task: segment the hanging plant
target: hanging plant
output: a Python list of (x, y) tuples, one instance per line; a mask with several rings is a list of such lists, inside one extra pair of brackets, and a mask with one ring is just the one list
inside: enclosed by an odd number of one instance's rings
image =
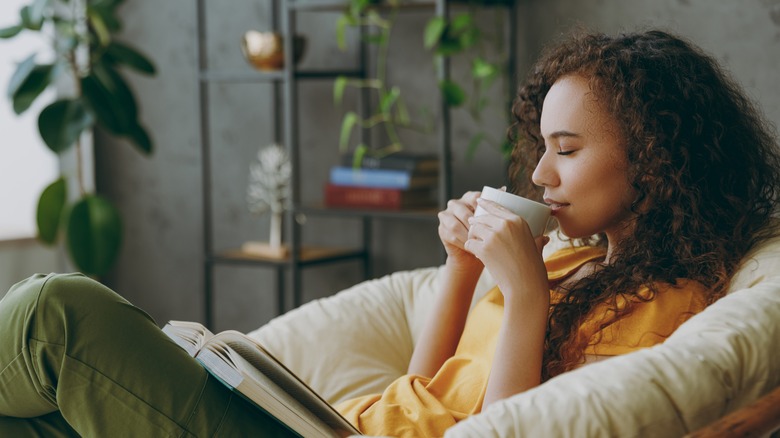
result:
[[(151, 138), (139, 121), (137, 104), (133, 93), (120, 72), (125, 66), (148, 76), (156, 73), (152, 62), (135, 49), (117, 40), (114, 36), (122, 27), (115, 10), (124, 0), (35, 0), (21, 9), (19, 24), (0, 30), (0, 38), (11, 39), (23, 32), (38, 32), (50, 40), (55, 57), (51, 62), (39, 62), (35, 52), (20, 62), (8, 85), (7, 93), (16, 114), (21, 114), (28, 110), (43, 92), (64, 77), (73, 82), (73, 93), (66, 97), (61, 97), (46, 106), (38, 115), (38, 127), (41, 137), (48, 148), (58, 155), (75, 147), (77, 157), (81, 156), (83, 134), (97, 126), (114, 135), (125, 138), (143, 154), (148, 155), (154, 150)], [(103, 197), (87, 192), (84, 185), (81, 159), (78, 158), (75, 177), (77, 184), (75, 200), (70, 201), (68, 182), (73, 179), (63, 175), (44, 189), (39, 199), (37, 211), (38, 239), (53, 246), (63, 235), (71, 260), (80, 271), (91, 276), (101, 276), (111, 268), (119, 252), (122, 233), (121, 219), (117, 209)]]

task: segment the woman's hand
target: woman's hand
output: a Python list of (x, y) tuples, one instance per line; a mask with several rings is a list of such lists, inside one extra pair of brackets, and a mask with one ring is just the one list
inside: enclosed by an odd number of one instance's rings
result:
[(477, 217), (471, 216), (468, 220), (470, 225), (468, 236), (462, 248), (475, 256), (488, 268), (505, 296), (509, 298), (518, 293), (522, 294), (531, 291), (543, 291), (545, 297), (524, 297), (548, 299), (548, 288), (547, 273), (542, 258), (542, 249), (550, 239), (545, 236), (534, 238), (524, 219), (493, 201), (479, 199), (478, 203), (488, 213)]
[(469, 221), (474, 215), (478, 199), (482, 192), (471, 191), (466, 193), (459, 199), (454, 199), (449, 201), (446, 209), (438, 214), (439, 222), (438, 233), (447, 254), (447, 264), (458, 269), (482, 269), (482, 264), (472, 253), (465, 249), (465, 244), (468, 239), (470, 225)]
[(546, 270), (542, 258), (542, 248), (550, 240), (546, 237), (534, 238), (526, 222), (520, 217), (494, 202), (480, 199), (478, 204), (488, 213), (470, 219), (470, 231), (464, 247), (482, 261), (494, 278), (504, 296), (504, 312), (483, 406), (527, 390), (540, 384), (544, 341), (549, 305), (549, 287)]

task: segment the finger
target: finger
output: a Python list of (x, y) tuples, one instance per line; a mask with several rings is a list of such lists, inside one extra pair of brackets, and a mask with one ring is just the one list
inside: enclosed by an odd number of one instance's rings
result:
[(479, 220), (479, 218), (475, 218), (471, 217), (469, 221), (470, 225), (467, 235), (467, 239), (475, 239), (482, 240), (485, 231), (488, 227), (484, 223), (484, 222)]
[(455, 234), (461, 234), (465, 235), (467, 233), (469, 228), (468, 223), (468, 219), (464, 220), (453, 214), (445, 212), (441, 212), (439, 215), (440, 226), (449, 231)]
[(448, 202), (447, 210), (444, 212), (450, 215), (461, 223), (464, 227), (468, 228), (468, 219), (474, 216), (474, 209), (467, 204), (459, 200), (452, 200)]
[(477, 191), (469, 191), (462, 196), (460, 200), (469, 205), (473, 212), (476, 206), (477, 199), (481, 196), (481, 192)]
[(478, 258), (476, 259), (482, 260), (482, 251), (484, 247), (484, 243), (480, 240), (476, 239), (468, 239), (464, 244), (464, 249)]
[(460, 219), (453, 215), (442, 211), (439, 215), (439, 233), (442, 239), (449, 243), (455, 244), (462, 247), (467, 237), (469, 227), (463, 223)]
[(550, 239), (548, 236), (543, 235), (538, 237), (534, 239), (535, 241), (536, 246), (540, 256), (543, 252), (544, 247), (549, 243)]
[(512, 219), (518, 216), (501, 205), (493, 201), (482, 198), (477, 199), (477, 204), (487, 212), (490, 214), (507, 219)]

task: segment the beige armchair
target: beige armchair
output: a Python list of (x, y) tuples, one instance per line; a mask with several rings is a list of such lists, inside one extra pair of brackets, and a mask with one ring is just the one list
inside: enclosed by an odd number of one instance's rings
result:
[[(664, 343), (655, 347), (588, 365), (550, 380), (538, 387), (489, 406), (485, 411), (462, 422), (448, 430), (446, 437), (511, 437), (621, 436), (664, 437), (681, 436), (707, 426), (729, 413), (751, 404), (780, 386), (780, 243), (780, 239), (764, 244), (748, 256), (732, 282), (729, 294), (686, 322)], [(365, 394), (381, 392), (389, 383), (404, 373), (427, 312), (436, 293), (440, 268), (435, 267), (395, 273), (380, 279), (364, 282), (333, 296), (309, 303), (276, 319), (251, 333), (331, 403)], [(475, 301), (493, 285), (487, 272), (479, 281)], [(552, 241), (547, 251), (564, 243)]]

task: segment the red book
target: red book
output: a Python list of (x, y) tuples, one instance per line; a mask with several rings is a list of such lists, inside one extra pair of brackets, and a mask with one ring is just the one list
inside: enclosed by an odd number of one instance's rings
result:
[(409, 190), (351, 186), (341, 186), (328, 183), (325, 187), (324, 199), (326, 207), (352, 208), (398, 210), (409, 208), (417, 208), (432, 207), (436, 205), (433, 191), (429, 189)]

